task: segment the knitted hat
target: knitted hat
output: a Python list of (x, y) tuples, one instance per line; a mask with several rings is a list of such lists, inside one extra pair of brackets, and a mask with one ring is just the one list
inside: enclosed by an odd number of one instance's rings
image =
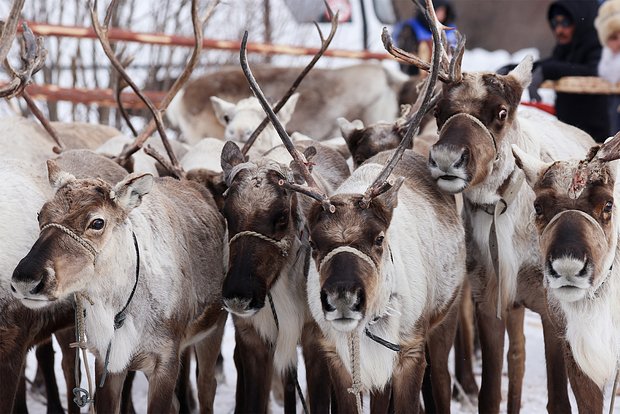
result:
[(605, 45), (607, 39), (615, 32), (620, 30), (620, 0), (607, 0), (601, 4), (601, 5), (594, 23), (598, 33), (599, 39), (602, 45)]

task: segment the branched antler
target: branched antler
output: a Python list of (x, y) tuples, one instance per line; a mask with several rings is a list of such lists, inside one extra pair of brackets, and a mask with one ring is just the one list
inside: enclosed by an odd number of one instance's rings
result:
[[(45, 62), (47, 55), (47, 51), (43, 46), (43, 37), (36, 38), (26, 23), (23, 23), (22, 46), (21, 60), (23, 65), (21, 70), (17, 70), (12, 67), (5, 54), (2, 61), (6, 69), (13, 79), (5, 86), (0, 89), (0, 96), (8, 99), (21, 94), (25, 87), (29, 85), (32, 81), (32, 76), (42, 68)], [(10, 29), (8, 21), (3, 31), (3, 37), (2, 42), (12, 40), (15, 36), (4, 38), (4, 32)], [(0, 45), (0, 49), (4, 49), (4, 45)]]
[(257, 98), (287, 149), (293, 158), (293, 162), (297, 164), (299, 170), (307, 184), (307, 187), (299, 188), (297, 184), (293, 183), (288, 183), (281, 179), (281, 185), (285, 186), (295, 191), (299, 191), (321, 202), (324, 209), (333, 213), (335, 209), (326, 194), (320, 190), (308, 168), (308, 163), (305, 157), (294, 146), (289, 136), (269, 104), (252, 73), (247, 62), (247, 48), (248, 32), (246, 31), (241, 42), (240, 57), (241, 67), (248, 81), (250, 87)]
[(191, 57), (182, 73), (163, 99), (158, 108), (143, 94), (126, 72), (123, 66), (114, 53), (107, 36), (109, 23), (117, 0), (113, 0), (106, 13), (103, 27), (99, 21), (97, 10), (97, 1), (95, 0), (90, 7), (91, 21), (96, 34), (107, 56), (114, 67), (127, 83), (146, 105), (154, 117), (141, 132), (133, 145), (127, 148), (116, 158), (120, 164), (125, 161), (142, 147), (151, 134), (157, 129), (173, 166), (173, 171), (181, 171), (176, 157), (167, 138), (163, 122), (162, 115), (176, 94), (187, 80), (198, 61), (199, 55), (202, 49), (204, 25), (211, 16), (220, 0), (213, 0), (202, 19), (198, 14), (198, 0), (192, 0), (192, 16), (195, 44)]
[(430, 69), (430, 74), (425, 81), (424, 88), (424, 93), (419, 96), (413, 108), (419, 107), (398, 147), (386, 165), (370, 187), (366, 191), (360, 203), (361, 208), (368, 208), (373, 198), (383, 193), (392, 187), (393, 183), (388, 182), (388, 178), (402, 157), (406, 149), (411, 147), (413, 137), (419, 128), (422, 118), (430, 108), (433, 100), (433, 94), (436, 82), (439, 76), (439, 71), (443, 49), (439, 29), (443, 27), (436, 18), (431, 0), (426, 0), (426, 4), (425, 15), (432, 33), (433, 43), (433, 50), (432, 61)]
[[(297, 89), (301, 82), (323, 55), (329, 46), (336, 32), (338, 25), (338, 19), (339, 11), (335, 15), (326, 1), (325, 4), (328, 14), (331, 18), (331, 27), (330, 32), (327, 38), (324, 38), (322, 31), (315, 21), (315, 27), (317, 28), (321, 42), (321, 46), (313, 58), (295, 80), (290, 88), (280, 100), (276, 104), (273, 109), (274, 113), (278, 113)], [(266, 126), (269, 121), (269, 117), (265, 117), (249, 138), (242, 149), (242, 154), (245, 156), (260, 134)]]

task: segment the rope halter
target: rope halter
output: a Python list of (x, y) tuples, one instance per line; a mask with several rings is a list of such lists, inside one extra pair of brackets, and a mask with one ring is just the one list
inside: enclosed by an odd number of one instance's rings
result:
[(261, 233), (253, 231), (241, 231), (233, 236), (229, 241), (229, 249), (233, 242), (242, 237), (246, 236), (250, 236), (255, 237), (268, 242), (272, 244), (278, 248), (282, 256), (287, 257), (291, 243), (288, 237), (284, 237), (279, 240), (274, 239)]
[(84, 238), (79, 235), (69, 228), (61, 224), (55, 223), (49, 223), (43, 227), (40, 231), (40, 233), (51, 227), (57, 228), (69, 236), (85, 249), (93, 256), (93, 262), (95, 262), (99, 252), (98, 252), (96, 248), (91, 242)]
[(376, 263), (365, 253), (354, 247), (345, 245), (337, 247), (332, 250), (323, 258), (319, 264), (318, 269), (320, 273), (322, 267), (326, 264), (336, 255), (340, 253), (350, 253), (354, 255), (368, 263), (374, 270), (378, 272), (378, 267)]
[(443, 133), (445, 128), (453, 121), (458, 117), (464, 117), (466, 118), (481, 128), (491, 140), (493, 144), (496, 156), (496, 160), (499, 155), (497, 147), (497, 143), (495, 138), (491, 132), (485, 124), (481, 122), (478, 118), (470, 114), (462, 112), (460, 112), (453, 115), (449, 118), (446, 121), (442, 126), (438, 133), (439, 137)]

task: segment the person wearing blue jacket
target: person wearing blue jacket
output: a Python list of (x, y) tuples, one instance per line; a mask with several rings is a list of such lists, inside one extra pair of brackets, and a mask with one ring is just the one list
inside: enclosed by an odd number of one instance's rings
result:
[[(414, 17), (401, 22), (396, 25), (394, 29), (394, 36), (398, 47), (408, 52), (415, 54), (425, 60), (430, 61), (432, 34), (422, 10), (419, 10)], [(452, 4), (449, 0), (432, 0), (438, 20), (447, 27), (455, 27), (456, 13)], [(409, 75), (415, 75), (419, 74), (419, 69), (414, 66), (401, 63), (400, 66), (402, 71)], [(454, 31), (447, 30), (445, 34), (450, 45), (455, 45), (456, 41), (456, 36)]]

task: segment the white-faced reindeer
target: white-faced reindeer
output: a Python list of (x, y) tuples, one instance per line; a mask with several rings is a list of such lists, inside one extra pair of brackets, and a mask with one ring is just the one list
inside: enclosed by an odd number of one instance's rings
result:
[[(312, 314), (326, 337), (324, 343), (330, 357), (338, 409), (348, 412), (361, 409), (359, 395), (362, 390), (375, 392), (371, 411), (386, 410), (389, 404), (391, 384), (395, 412), (418, 412), (420, 408), (420, 391), (425, 368), (425, 344), (430, 341), (432, 378), (436, 405), (439, 412), (450, 412), (450, 378), (447, 368), (447, 359), (454, 335), (457, 304), (465, 271), (464, 232), (452, 198), (438, 191), (426, 168), (424, 159), (405, 149), (410, 143), (421, 117), (416, 117), (398, 149), (392, 153), (382, 153), (359, 168), (329, 197), (318, 188), (308, 170), (305, 158), (294, 147), (265, 102), (264, 107), (294, 159), (308, 186), (301, 186), (289, 180), (282, 180), (283, 187), (300, 191), (320, 201), (312, 207), (308, 222), (315, 266), (311, 266), (308, 281), (308, 300)], [(423, 114), (430, 101), (436, 75), (431, 75), (419, 114)], [(251, 74), (247, 74), (253, 91), (259, 98), (262, 94)], [(441, 49), (437, 32), (434, 62), (438, 62)], [(396, 178), (393, 185), (386, 180), (392, 171)], [(348, 387), (356, 396), (346, 393)], [(438, 236), (429, 240), (430, 233)], [(393, 168), (401, 157), (401, 163)], [(432, 10), (429, 0), (427, 7)]]
[(620, 263), (619, 244), (620, 228), (615, 201), (619, 196), (617, 160), (620, 156), (617, 146), (620, 134), (600, 148), (595, 146), (585, 160), (544, 162), (512, 145), (517, 164), (525, 173), (527, 182), (534, 191), (533, 216), (539, 236), (541, 265), (550, 308), (557, 320), (566, 343), (567, 367), (580, 412), (601, 413), (603, 409), (603, 388), (614, 378), (620, 356), (620, 317), (616, 311), (620, 306)]
[[(548, 314), (540, 266), (540, 254), (535, 235), (530, 229), (533, 192), (523, 183), (523, 175), (515, 165), (510, 146), (515, 143), (528, 152), (548, 160), (570, 156), (583, 156), (593, 141), (584, 132), (557, 121), (520, 115), (517, 110), (522, 91), (531, 81), (532, 59), (528, 57), (508, 75), (502, 76), (491, 73), (460, 73), (460, 61), (439, 77), (444, 83), (441, 97), (435, 109), (440, 140), (431, 148), (428, 164), (430, 171), (440, 189), (451, 194), (462, 193), (464, 198), (464, 216), (466, 228), (470, 280), (475, 302), (483, 359), (482, 384), (479, 395), (479, 412), (498, 412), (501, 400), (501, 379), (505, 328), (510, 336), (508, 412), (519, 412), (525, 353), (523, 330), (524, 305), (541, 315), (544, 330), (550, 412), (565, 412), (570, 410), (561, 342)], [(388, 38), (383, 37), (388, 51), (408, 60), (407, 54), (391, 45)], [(409, 63), (417, 64), (422, 70), (429, 68), (410, 58)]]
[(41, 209), (39, 217), (39, 238), (13, 271), (11, 286), (14, 296), (30, 309), (45, 309), (74, 295), (85, 308), (84, 327), (89, 349), (97, 355), (96, 371), (98, 380), (109, 370), (104, 387), (96, 391), (95, 404), (99, 412), (118, 412), (120, 393), (127, 370), (143, 370), (149, 379), (149, 412), (170, 412), (179, 368), (180, 349), (194, 343), (197, 348), (201, 411), (211, 412), (215, 389), (214, 369), (226, 315), (221, 309), (220, 294), (223, 275), (224, 224), (209, 194), (195, 183), (170, 179), (155, 179), (150, 175), (131, 175), (113, 186), (100, 179), (79, 179), (59, 169), (53, 161), (48, 161), (49, 181), (57, 193)]

